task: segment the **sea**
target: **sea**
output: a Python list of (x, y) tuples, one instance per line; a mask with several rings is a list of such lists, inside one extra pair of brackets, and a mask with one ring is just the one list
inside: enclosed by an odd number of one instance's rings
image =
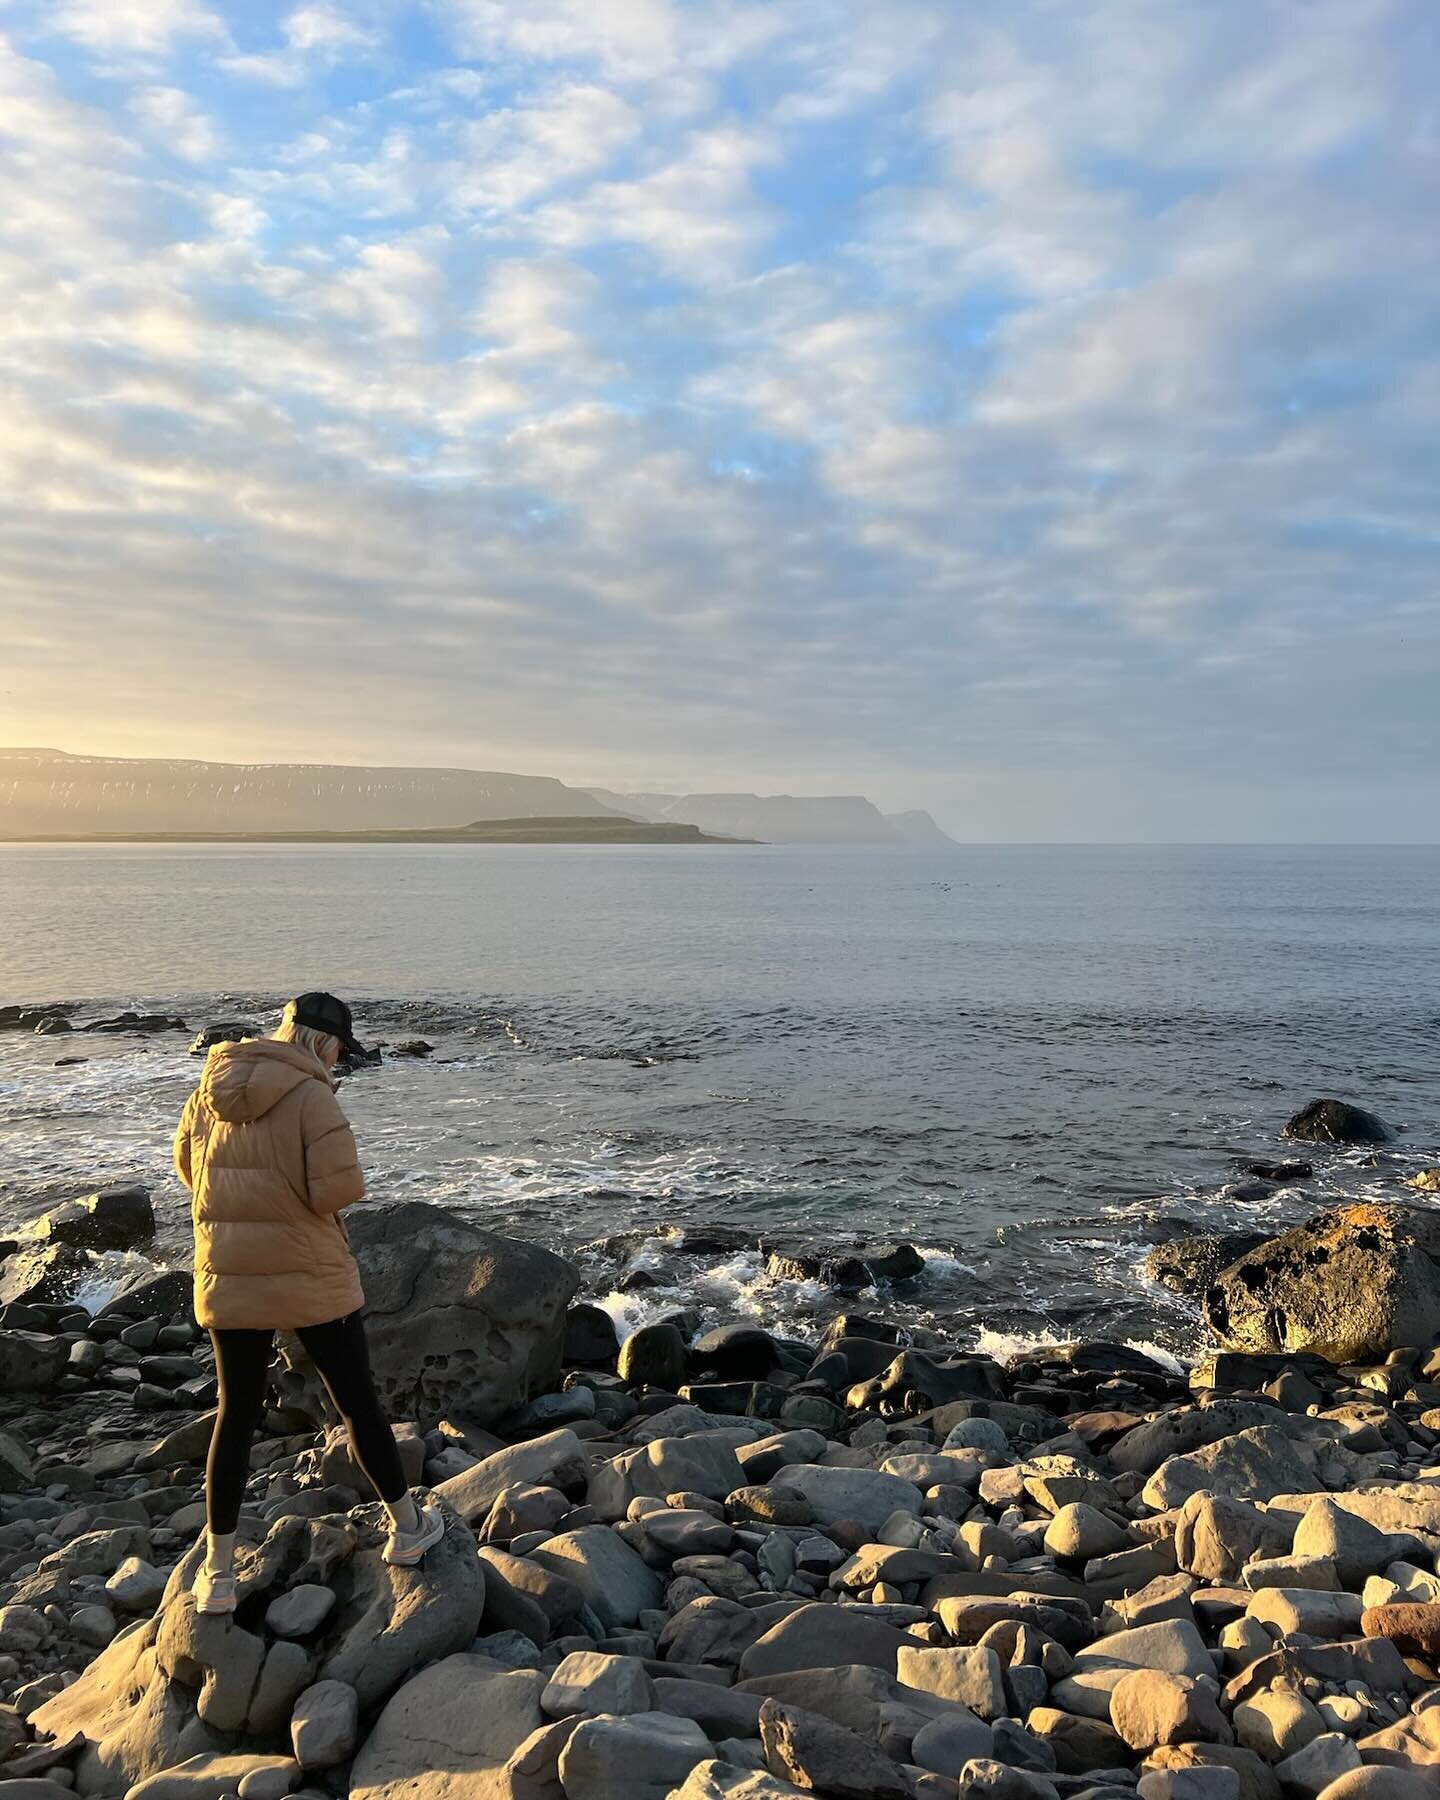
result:
[[(1147, 1281), (1142, 1264), (1151, 1246), (1202, 1231), (1277, 1231), (1343, 1198), (1425, 1200), (1402, 1183), (1440, 1152), (1440, 847), (989, 846), (919, 849), (748, 846), (0, 845), (0, 1003), (73, 1003), (74, 1031), (57, 1037), (0, 1031), (0, 1229), (14, 1233), (60, 1199), (115, 1183), (148, 1183), (161, 1221), (154, 1261), (186, 1261), (189, 1212), (169, 1162), (172, 1126), (200, 1070), (190, 1037), (218, 1021), (271, 1029), (288, 994), (323, 987), (351, 1001), (361, 1036), (391, 1048), (341, 1083), (374, 1199), (431, 1201), (575, 1257), (586, 1291), (626, 1328), (680, 1309), (811, 1337), (837, 1309), (872, 1311), (999, 1354), (1078, 1337), (1121, 1339), (1185, 1360), (1204, 1336), (1195, 1305)], [(765, 1269), (770, 1250), (838, 1257), (901, 1241), (920, 1250), (919, 1276), (838, 1293), (818, 1277), (778, 1279)], [(1285, 1120), (1309, 1099), (1330, 1094), (1376, 1110), (1398, 1133), (1387, 1147), (1297, 1146), (1281, 1136)], [(152, 1036), (84, 1030), (125, 1008), (184, 1021)], [(1302, 1155), (1314, 1164), (1309, 1180), (1257, 1184), (1245, 1164)], [(128, 1252), (101, 1259), (80, 1296), (92, 1300), (143, 1260)], [(434, 1047), (426, 1057), (394, 1055), (393, 1045), (419, 1037)]]

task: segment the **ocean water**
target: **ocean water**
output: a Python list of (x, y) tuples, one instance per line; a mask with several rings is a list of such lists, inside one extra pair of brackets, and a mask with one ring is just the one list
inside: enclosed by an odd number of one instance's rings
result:
[[(995, 1347), (1078, 1334), (1117, 1336), (1186, 1353), (1198, 1340), (1194, 1310), (1140, 1277), (1147, 1247), (1198, 1230), (1279, 1228), (1342, 1196), (1416, 1198), (1400, 1182), (1440, 1154), (1440, 848), (993, 847), (917, 850), (750, 847), (195, 846), (0, 846), (0, 1002), (77, 1001), (76, 1025), (124, 1008), (271, 1026), (286, 994), (326, 986), (351, 998), (364, 1037), (431, 1041), (429, 1060), (391, 1058), (343, 1083), (374, 1196), (439, 1201), (578, 1256), (590, 1291), (628, 1323), (685, 1305), (804, 1330), (839, 1304), (870, 1306)], [(59, 1037), (0, 1032), (0, 1228), (17, 1227), (60, 1198), (110, 1181), (148, 1180), (161, 1217), (160, 1260), (184, 1259), (189, 1216), (168, 1162), (172, 1124), (199, 1071), (184, 1032), (138, 1037), (75, 1033)], [(1321, 1093), (1369, 1105), (1402, 1132), (1386, 1150), (1308, 1148), (1316, 1178), (1292, 1187), (1238, 1188), (1245, 1160), (1297, 1153), (1278, 1134), (1291, 1112)], [(760, 1245), (837, 1250), (901, 1238), (920, 1246), (927, 1266), (916, 1282), (840, 1299), (817, 1283), (770, 1280)]]

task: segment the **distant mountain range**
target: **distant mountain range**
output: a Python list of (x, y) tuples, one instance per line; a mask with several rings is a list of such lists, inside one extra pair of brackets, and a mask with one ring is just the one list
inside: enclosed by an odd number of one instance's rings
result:
[(914, 844), (945, 845), (953, 842), (924, 810), (885, 815), (863, 796), (761, 796), (749, 793), (702, 793), (696, 794), (622, 793), (592, 787), (583, 791), (612, 809), (654, 821), (695, 824), (707, 832), (753, 838), (772, 843), (841, 844)]
[(861, 796), (759, 796), (751, 794), (622, 794), (569, 786), (551, 777), (453, 769), (307, 764), (240, 764), (184, 760), (88, 757), (47, 749), (0, 749), (0, 837), (307, 834), (454, 829), (489, 821), (563, 821), (565, 831), (587, 842), (594, 838), (578, 822), (621, 818), (670, 827), (694, 826), (698, 833), (668, 832), (661, 841), (702, 841), (699, 834), (782, 843), (837, 844), (951, 843), (924, 811), (884, 815)]

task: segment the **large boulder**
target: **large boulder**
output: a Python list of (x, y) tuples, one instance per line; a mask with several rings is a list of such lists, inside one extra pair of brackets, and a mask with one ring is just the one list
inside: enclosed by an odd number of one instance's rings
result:
[(89, 1250), (127, 1250), (154, 1237), (155, 1217), (148, 1190), (142, 1184), (106, 1189), (59, 1206), (42, 1217), (38, 1224), (38, 1234), (49, 1243), (70, 1245)]
[(89, 1272), (93, 1260), (87, 1251), (70, 1244), (29, 1244), (5, 1258), (0, 1278), (0, 1305), (55, 1304), (70, 1298), (79, 1280)]
[[(351, 1246), (360, 1269), (367, 1299), (366, 1330), (377, 1387), (390, 1415), (430, 1425), (449, 1414), (486, 1426), (559, 1380), (566, 1308), (579, 1286), (579, 1273), (569, 1262), (535, 1244), (504, 1237), (440, 1207), (417, 1202), (356, 1207), (346, 1220)], [(322, 1388), (298, 1345), (286, 1345), (288, 1368), (280, 1383), (285, 1400), (323, 1416)]]
[[(485, 1577), (470, 1533), (455, 1519), (418, 1569), (390, 1568), (382, 1559), (379, 1507), (345, 1515), (281, 1518), (258, 1545), (241, 1547), (237, 1561), (237, 1616), (206, 1617), (196, 1614), (191, 1587), (205, 1550), (195, 1545), (172, 1572), (159, 1612), (120, 1634), (72, 1684), (34, 1712), (35, 1731), (66, 1741), (77, 1733), (84, 1741), (74, 1766), (79, 1795), (113, 1795), (191, 1755), (227, 1747), (238, 1732), (255, 1748), (280, 1750), (289, 1743), (292, 1708), (313, 1683), (344, 1683), (354, 1690), (362, 1711), (379, 1705), (416, 1670), (472, 1643), (484, 1608)], [(302, 1644), (276, 1634), (277, 1603), (286, 1593), (319, 1585), (334, 1591), (335, 1601)]]
[(1203, 1308), (1211, 1328), (1227, 1349), (1265, 1353), (1309, 1351), (1341, 1364), (1385, 1355), (1393, 1348), (1428, 1344), (1440, 1326), (1440, 1212), (1412, 1207), (1353, 1204), (1327, 1211), (1269, 1242), (1226, 1269), (1204, 1294)]
[(1394, 1135), (1392, 1128), (1376, 1115), (1352, 1104), (1331, 1098), (1313, 1100), (1293, 1116), (1284, 1127), (1284, 1136), (1305, 1141), (1347, 1143), (1379, 1143), (1389, 1141)]
[(504, 1778), (504, 1767), (530, 1735), (544, 1724), (539, 1702), (546, 1678), (535, 1670), (507, 1670), (483, 1656), (457, 1653), (424, 1670), (399, 1690), (384, 1709), (353, 1764), (349, 1790), (353, 1800), (452, 1800), (464, 1795), (501, 1797), (518, 1791)]

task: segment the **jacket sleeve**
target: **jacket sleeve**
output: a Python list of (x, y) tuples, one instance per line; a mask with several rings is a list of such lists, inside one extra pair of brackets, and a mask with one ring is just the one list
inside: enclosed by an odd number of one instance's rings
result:
[(317, 1084), (312, 1084), (313, 1098), (308, 1095), (302, 1121), (308, 1204), (319, 1214), (333, 1214), (364, 1197), (365, 1185), (352, 1130), (333, 1093)]
[(192, 1156), (192, 1146), (191, 1135), (199, 1090), (191, 1093), (186, 1102), (173, 1141), (173, 1159), (176, 1172), (185, 1187), (193, 1191)]

